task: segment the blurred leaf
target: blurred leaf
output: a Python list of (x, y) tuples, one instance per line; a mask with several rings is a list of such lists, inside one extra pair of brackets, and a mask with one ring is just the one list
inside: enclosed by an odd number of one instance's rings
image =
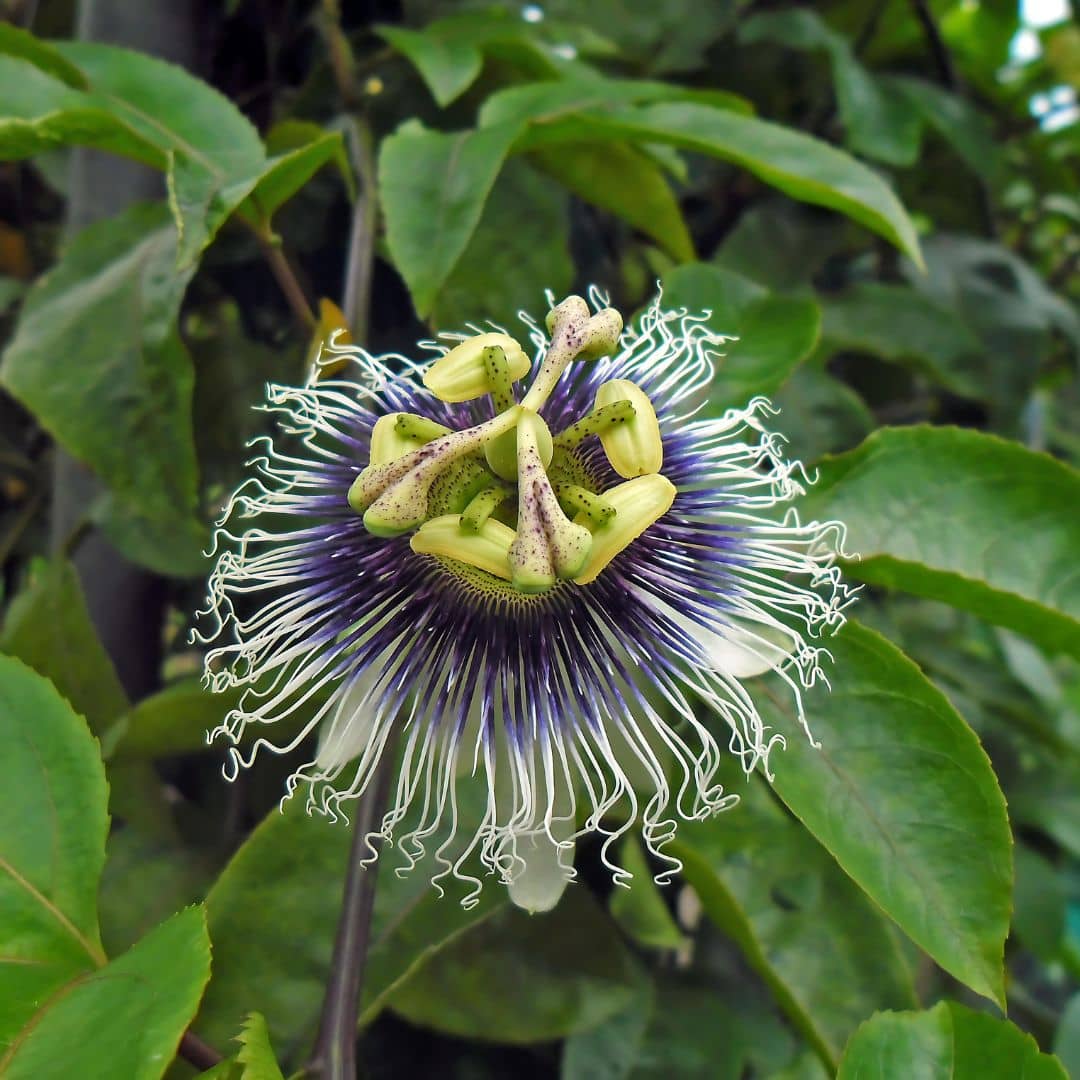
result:
[(859, 449), (821, 463), (821, 478), (801, 504), (809, 517), (836, 518), (848, 527), (848, 547), (860, 557), (846, 565), (850, 576), (940, 600), (1027, 635), (1047, 649), (1080, 656), (1080, 577), (1076, 573), (1076, 553), (1080, 548), (1080, 522), (1074, 508), (1080, 504), (1080, 475), (1059, 461), (986, 434), (962, 429), (919, 427), (876, 431)]
[(77, 575), (70, 562), (35, 560), (31, 567), (26, 588), (12, 599), (0, 631), (0, 651), (16, 657), (53, 682), (56, 688), (88, 722), (92, 731), (99, 733), (128, 708), (128, 701), (111, 662), (94, 629)]
[(1068, 1080), (1058, 1060), (1040, 1052), (1033, 1038), (1007, 1021), (973, 1011), (953, 1002), (945, 1000), (926, 1012), (882, 1013), (870, 1018), (854, 1035), (845, 1052), (837, 1080), (890, 1080), (898, 1076), (916, 1076), (930, 1080), (947, 1080), (952, 1077), (977, 1077), (981, 1080)]
[(671, 950), (679, 949), (686, 941), (657, 885), (637, 838), (631, 836), (624, 841), (621, 848), (620, 864), (632, 877), (628, 884), (614, 888), (609, 899), (609, 909), (612, 916), (626, 934), (640, 944), (651, 948)]
[(995, 183), (1001, 168), (1001, 153), (986, 115), (957, 93), (951, 92), (923, 79), (900, 76), (886, 76), (880, 81), (904, 96), (917, 111), (926, 125), (936, 130), (943, 140), (986, 182)]
[[(249, 1011), (256, 1009), (266, 1017), (282, 1060), (296, 1062), (315, 1034), (322, 992), (329, 969), (350, 841), (349, 827), (307, 814), (301, 797), (268, 814), (232, 859), (207, 896), (208, 919), (215, 946), (214, 974), (200, 1012), (197, 1030), (212, 1042), (222, 1043), (236, 1031)], [(466, 911), (460, 904), (461, 892), (455, 882), (447, 882), (447, 895), (441, 898), (429, 880), (438, 868), (430, 856), (401, 878), (394, 872), (404, 861), (393, 847), (381, 854), (362, 1012), (365, 1021), (375, 1015), (389, 991), (458, 934), (506, 901), (505, 893), (491, 887), (483, 889), (478, 906)], [(426, 844), (432, 853), (439, 845), (440, 837), (430, 837)], [(470, 804), (467, 797), (458, 799), (463, 812)]]
[(388, 999), (392, 1009), (414, 1023), (456, 1036), (512, 1043), (525, 1043), (562, 1037), (591, 1027), (626, 1009), (642, 992), (643, 973), (623, 945), (614, 925), (582, 886), (571, 886), (551, 913), (530, 915), (516, 908), (505, 908), (454, 940)]
[(743, 407), (754, 395), (770, 395), (776, 392), (802, 361), (810, 355), (819, 338), (821, 313), (812, 300), (771, 295), (753, 282), (722, 268), (706, 264), (687, 264), (668, 273), (663, 280), (663, 301), (667, 307), (686, 307), (691, 313), (711, 309), (710, 325), (718, 332), (738, 338), (717, 349), (722, 355), (708, 393), (711, 408)]
[[(636, 140), (665, 143), (728, 161), (796, 199), (837, 210), (885, 237), (916, 262), (921, 263), (918, 240), (912, 223), (891, 189), (877, 174), (847, 154), (822, 141), (792, 129), (727, 110), (693, 102), (670, 102), (622, 107), (586, 101), (575, 111), (563, 92), (556, 108), (543, 100), (531, 100), (530, 125), (516, 149), (532, 149), (553, 143), (610, 140)], [(511, 90), (492, 95), (481, 113), (481, 123), (494, 123), (496, 118), (519, 117), (525, 109), (508, 107)]]
[(69, 61), (53, 46), (10, 22), (0, 22), (0, 55), (26, 60), (47, 75), (73, 88), (86, 90), (87, 84), (86, 77), (80, 69)]
[(1054, 1039), (1053, 1052), (1062, 1061), (1067, 1076), (1074, 1077), (1080, 1074), (1080, 991), (1071, 997), (1064, 1008)]
[(226, 715), (239, 702), (240, 690), (214, 694), (202, 685), (201, 679), (195, 677), (180, 681), (144, 698), (121, 719), (115, 730), (109, 732), (109, 757), (157, 757), (205, 750), (207, 732), (222, 724)]
[(780, 760), (774, 760), (774, 790), (855, 881), (921, 947), (955, 978), (998, 1003), (1004, 1000), (1002, 956), (1011, 907), (1012, 855), (1005, 803), (988, 760), (977, 739), (947, 700), (898, 649), (874, 632), (851, 622), (827, 644), (834, 661), (827, 673), (833, 689), (821, 684), (803, 693), (804, 710), (820, 749), (809, 744), (794, 717), (771, 705), (763, 710), (766, 719), (788, 738), (788, 746)]
[[(495, 182), (479, 223), (461, 257), (440, 290), (429, 320), (438, 329), (459, 330), (468, 324), (490, 320), (514, 333), (520, 326), (517, 316), (518, 311), (546, 312), (545, 290), (549, 288), (560, 296), (570, 289), (574, 267), (569, 253), (570, 225), (567, 196), (522, 160), (510, 160)], [(528, 214), (522, 214), (522, 206), (528, 206)]]
[(1019, 843), (1014, 847), (1015, 871), (1013, 926), (1016, 935), (1025, 946), (1046, 962), (1052, 962), (1060, 956), (1065, 930), (1065, 910), (1066, 898), (1062, 881), (1053, 864), (1024, 844)]
[[(57, 989), (105, 962), (97, 920), (97, 884), (105, 856), (105, 838), (108, 827), (106, 783), (95, 739), (50, 683), (14, 658), (0, 657), (0, 739), (5, 747), (6, 791), (0, 806), (0, 952), (8, 962), (0, 965), (0, 1045), (10, 1054), (19, 1044), (19, 1033)], [(10, 1063), (0, 1052), (0, 1073), (15, 1076), (4, 1068)], [(41, 1030), (38, 1018), (29, 1030)]]
[(241, 1048), (237, 1055), (237, 1061), (242, 1067), (240, 1071), (240, 1080), (285, 1080), (278, 1065), (272, 1048), (265, 1018), (257, 1012), (253, 1012), (248, 1015), (238, 1040), (241, 1044)]
[(780, 411), (779, 426), (788, 442), (788, 453), (791, 458), (814, 463), (824, 455), (848, 449), (866, 437), (874, 427), (874, 417), (862, 399), (849, 387), (816, 366), (801, 365), (773, 397), (773, 403)]
[(870, 73), (857, 59), (847, 38), (833, 30), (817, 13), (806, 8), (789, 9), (756, 14), (740, 23), (738, 37), (742, 44), (770, 41), (793, 49), (821, 49), (826, 51), (831, 63), (839, 111), (849, 145), (854, 151), (890, 164), (904, 166), (913, 164), (917, 158), (921, 133), (920, 115), (905, 97)]
[(840, 294), (823, 297), (823, 335), (831, 348), (863, 352), (898, 362), (911, 361), (915, 368), (953, 392), (979, 400), (986, 396), (986, 382), (980, 370), (982, 346), (977, 337), (949, 308), (911, 289), (901, 286), (868, 282), (855, 285)]
[(57, 1051), (62, 1048), (65, 1075), (87, 1078), (123, 1077), (132, 1080), (156, 1080), (161, 1077), (195, 1011), (210, 970), (210, 946), (202, 908), (189, 908), (159, 926), (122, 956), (76, 982), (52, 1000), (14, 1040), (0, 1059), (0, 1070), (10, 1080), (37, 1080), (56, 1075)]
[(624, 1080), (631, 1075), (638, 1058), (655, 1007), (654, 990), (650, 984), (644, 982), (642, 993), (631, 1000), (627, 1007), (594, 1026), (568, 1036), (565, 1040), (559, 1080)]
[(693, 244), (677, 200), (659, 167), (635, 146), (612, 143), (598, 145), (566, 143), (552, 148), (541, 148), (531, 156), (541, 169), (584, 200), (617, 215), (648, 236), (676, 260), (683, 262), (694, 259)]
[(903, 1007), (914, 1003), (911, 977), (890, 926), (819, 845), (769, 798), (767, 792), (756, 782), (750, 785), (736, 811), (709, 822), (681, 826), (670, 852), (684, 862), (683, 876), (695, 888), (709, 917), (739, 945), (749, 963), (771, 988), (778, 1004), (824, 1060), (834, 1066), (849, 1034), (869, 1011), (883, 1007)]
[(145, 830), (129, 826), (119, 827), (113, 825), (106, 844), (106, 857), (99, 895), (101, 935), (107, 954), (114, 955), (127, 948), (165, 918), (202, 897), (211, 881), (211, 864), (192, 847), (182, 845), (177, 838), (165, 839), (147, 834)]
[(713, 260), (718, 266), (749, 278), (760, 285), (776, 291), (804, 290), (827, 259), (844, 245), (844, 232), (830, 216), (774, 197), (752, 206), (740, 216), (734, 227), (725, 237)]
[(452, 19), (437, 20), (420, 31), (385, 25), (377, 28), (378, 34), (397, 50), (407, 57), (420, 73), (440, 106), (445, 107), (467, 89), (481, 72), (483, 56), (474, 35), (455, 32), (461, 21)]
[(165, 574), (199, 573), (204, 567), (199, 544), (205, 533), (196, 522), (197, 480), (191, 418), (192, 374), (190, 361), (176, 330), (176, 315), (191, 273), (175, 270), (176, 236), (163, 207), (143, 203), (115, 218), (91, 225), (73, 240), (58, 265), (32, 288), (20, 312), (15, 334), (4, 354), (0, 374), (4, 384), (74, 456), (90, 465), (112, 491), (103, 513), (107, 531), (125, 552)]
[(412, 121), (382, 141), (378, 170), (390, 254), (410, 290), (417, 313), (422, 317), (429, 315), (441, 287), (462, 255), (480, 219), (485, 202), (518, 130), (517, 125), (499, 125), (486, 129), (449, 134), (427, 130)]

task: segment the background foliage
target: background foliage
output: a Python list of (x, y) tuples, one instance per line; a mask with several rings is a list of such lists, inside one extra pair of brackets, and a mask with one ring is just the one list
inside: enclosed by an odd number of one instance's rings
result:
[(581, 880), (550, 915), (527, 918), (493, 886), (471, 912), (435, 895), (421, 867), (406, 879), (382, 870), (359, 1032), (364, 1075), (486, 1077), (1059, 1077), (1080, 1069), (1080, 324), (1079, 23), (1064, 4), (984, 0), (840, 0), (804, 5), (743, 0), (515, 4), (438, 0), (346, 4), (225, 0), (126, 20), (122, 2), (0, 4), (0, 555), (3, 561), (0, 700), (6, 795), (0, 802), (0, 1076), (187, 1077), (197, 1070), (174, 1054), (188, 1025), (228, 1057), (212, 1076), (264, 1080), (301, 1068), (311, 1044), (330, 961), (348, 834), (276, 802), (291, 761), (270, 759), (230, 787), (202, 738), (232, 704), (203, 690), (188, 629), (201, 599), (210, 523), (243, 473), (246, 440), (268, 430), (257, 405), (265, 380), (300, 380), (320, 337), (343, 325), (375, 351), (409, 350), (418, 336), (488, 318), (513, 326), (517, 310), (596, 281), (626, 313), (641, 308), (661, 280), (667, 305), (711, 309), (715, 329), (738, 336), (717, 376), (710, 409), (772, 394), (793, 453), (820, 471), (802, 510), (848, 522), (852, 578), (867, 583), (852, 623), (833, 643), (832, 691), (807, 695), (818, 752), (777, 707), (768, 720), (792, 735), (773, 784), (730, 775), (740, 808), (678, 833), (681, 879), (659, 891), (632, 841), (622, 861), (640, 870), (630, 891), (613, 890), (593, 847), (579, 846)]

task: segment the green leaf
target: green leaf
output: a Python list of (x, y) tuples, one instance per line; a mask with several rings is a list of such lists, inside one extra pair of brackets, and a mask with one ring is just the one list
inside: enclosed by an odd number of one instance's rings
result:
[(622, 1011), (642, 992), (643, 974), (622, 943), (612, 922), (582, 886), (571, 886), (552, 912), (531, 916), (516, 908), (505, 908), (454, 940), (390, 997), (391, 1008), (412, 1022), (461, 1037), (509, 1043), (527, 1043), (562, 1037), (589, 1028)]
[(267, 160), (254, 187), (237, 211), (252, 222), (269, 221), (277, 210), (294, 195), (325, 165), (333, 163), (353, 196), (353, 179), (341, 132), (323, 130), (317, 125), (296, 121), (280, 123), (267, 135), (268, 147), (278, 145), (281, 151)]
[(613, 889), (609, 901), (610, 913), (623, 931), (640, 944), (653, 948), (671, 950), (680, 949), (685, 940), (655, 881), (639, 842), (635, 837), (628, 837), (621, 846), (620, 865), (633, 876), (628, 885)]
[(203, 686), (201, 679), (193, 677), (178, 682), (144, 698), (121, 719), (105, 740), (109, 751), (108, 756), (121, 758), (156, 757), (206, 750), (206, 733), (220, 725), (228, 712), (239, 703), (240, 690), (214, 694)]
[(777, 424), (787, 440), (788, 458), (814, 463), (825, 454), (846, 450), (862, 441), (875, 426), (874, 416), (863, 400), (849, 386), (815, 366), (807, 364), (796, 369), (791, 378), (773, 395), (773, 404), (781, 411)]
[(27, 31), (9, 22), (0, 22), (0, 55), (26, 60), (51, 77), (76, 89), (85, 89), (87, 85), (86, 77), (80, 69), (69, 61), (56, 49)]
[(49, 682), (15, 659), (0, 656), (0, 739), (5, 749), (5, 792), (0, 808), (0, 957), (0, 1046), (10, 1049), (22, 1028), (56, 989), (105, 962), (98, 929), (96, 888), (105, 856), (105, 838), (108, 827), (106, 783), (95, 739)]
[(480, 219), (485, 202), (519, 129), (516, 123), (451, 134), (427, 130), (411, 122), (383, 141), (379, 156), (378, 173), (390, 255), (409, 288), (417, 313), (422, 317), (429, 315), (439, 291), (461, 256)]
[(469, 87), (480, 73), (483, 62), (482, 53), (475, 40), (445, 32), (445, 22), (443, 29), (438, 22), (421, 31), (382, 25), (376, 30), (382, 38), (409, 59), (423, 77), (440, 107), (447, 106)]
[(831, 348), (864, 352), (892, 361), (911, 362), (913, 367), (953, 392), (978, 400), (986, 398), (986, 388), (981, 366), (982, 345), (977, 337), (952, 309), (909, 288), (881, 283), (860, 283), (840, 294), (822, 297), (824, 317), (822, 334)]
[(846, 566), (851, 577), (940, 600), (1022, 633), (1048, 649), (1080, 656), (1080, 575), (1076, 574), (1076, 553), (1080, 548), (1080, 520), (1074, 510), (1080, 503), (1080, 475), (1061, 462), (990, 435), (967, 430), (918, 426), (878, 431), (854, 451), (822, 462), (820, 480), (802, 503), (807, 517), (837, 518), (848, 527), (848, 547), (860, 557)]
[(1026, 845), (1018, 842), (1014, 851), (1016, 865), (1014, 899), (1013, 929), (1020, 942), (1046, 963), (1054, 963), (1060, 956), (1065, 934), (1066, 896), (1062, 877), (1051, 862)]
[(111, 662), (94, 629), (77, 575), (70, 562), (37, 560), (32, 565), (26, 587), (12, 599), (0, 631), (0, 651), (16, 657), (47, 678), (78, 712), (85, 716), (92, 730), (98, 733), (128, 709), (128, 701)]
[(56, 1074), (57, 1052), (62, 1049), (65, 1074), (82, 1078), (124, 1077), (133, 1080), (158, 1080), (173, 1057), (182, 1034), (192, 1018), (210, 971), (210, 947), (202, 908), (189, 908), (165, 922), (116, 960), (77, 981), (51, 1001), (0, 1055), (0, 1072), (11, 1080), (36, 1080)]
[(850, 148), (854, 151), (887, 163), (901, 166), (914, 164), (918, 154), (922, 127), (920, 114), (903, 94), (891, 85), (871, 74), (857, 59), (847, 38), (835, 31), (815, 11), (799, 8), (758, 14), (741, 22), (739, 29), (739, 41), (746, 44), (769, 40), (793, 49), (821, 49), (827, 52), (832, 68), (839, 112)]
[(1076, 992), (1067, 1002), (1062, 1014), (1054, 1039), (1053, 1049), (1055, 1054), (1064, 1064), (1066, 1075), (1074, 1077), (1080, 1073), (1080, 992)]
[(837, 1080), (888, 1080), (900, 1076), (916, 1076), (930, 1080), (949, 1080), (954, 1077), (977, 1077), (981, 1080), (1068, 1080), (1058, 1059), (1041, 1053), (1033, 1038), (1008, 1021), (973, 1011), (952, 1001), (943, 1001), (927, 1012), (883, 1013), (874, 1016), (857, 1031), (846, 1049)]
[(849, 1035), (868, 1011), (883, 1007), (902, 1007), (914, 1004), (911, 976), (890, 926), (819, 845), (770, 799), (762, 784), (751, 783), (737, 809), (710, 822), (681, 826), (670, 852), (682, 860), (684, 878), (695, 888), (709, 917), (741, 948), (749, 963), (767, 983), (780, 1007), (828, 1065), (833, 1068)]
[[(511, 335), (522, 328), (516, 314), (522, 310), (538, 312), (546, 309), (545, 290), (550, 288), (559, 296), (570, 290), (575, 269), (569, 254), (570, 227), (569, 198), (522, 159), (508, 161), (494, 185), (478, 225), (465, 250), (439, 292), (429, 321), (438, 329), (459, 330), (465, 325), (490, 320), (507, 328)], [(527, 216), (521, 213), (522, 205), (530, 208)]]
[(710, 324), (715, 331), (738, 338), (721, 347), (722, 357), (709, 391), (710, 406), (716, 409), (744, 406), (755, 395), (773, 395), (814, 349), (820, 332), (821, 314), (812, 300), (772, 295), (749, 279), (709, 264), (687, 264), (668, 273), (663, 280), (663, 303), (669, 307), (685, 307), (691, 311), (711, 310)]
[(121, 549), (163, 573), (201, 573), (204, 529), (197, 521), (197, 477), (191, 414), (193, 376), (190, 361), (176, 329), (177, 312), (191, 273), (176, 271), (176, 237), (163, 206), (146, 204), (89, 227), (73, 240), (58, 265), (32, 288), (20, 312), (17, 328), (0, 365), (0, 380), (75, 457), (91, 466), (110, 489), (110, 499), (97, 511)]
[(615, 106), (606, 99), (563, 103), (561, 108), (528, 115), (527, 103), (514, 99), (514, 108), (509, 108), (503, 92), (490, 98), (480, 116), (483, 124), (510, 117), (531, 122), (515, 149), (526, 150), (555, 143), (596, 140), (661, 142), (729, 161), (794, 198), (840, 211), (889, 240), (919, 265), (922, 261), (914, 226), (890, 187), (874, 171), (827, 143), (797, 131), (725, 109), (694, 102), (664, 102), (635, 106)]
[(241, 1048), (237, 1055), (237, 1062), (241, 1065), (240, 1080), (285, 1080), (277, 1062), (271, 1045), (265, 1017), (256, 1012), (251, 1012), (247, 1018), (238, 1040), (241, 1044)]
[(537, 149), (531, 157), (539, 167), (581, 198), (622, 218), (651, 238), (676, 261), (685, 262), (694, 258), (693, 244), (677, 200), (661, 169), (636, 146), (617, 144), (566, 143), (555, 147)]
[(653, 1015), (654, 1006), (654, 990), (651, 984), (643, 983), (643, 993), (632, 999), (627, 1007), (589, 1029), (570, 1035), (565, 1041), (559, 1080), (624, 1080), (632, 1074)]
[[(198, 1030), (212, 1042), (223, 1043), (236, 1031), (249, 1011), (255, 1008), (266, 1017), (283, 1061), (296, 1061), (314, 1036), (323, 987), (329, 970), (350, 840), (349, 827), (305, 812), (302, 798), (296, 798), (264, 819), (229, 863), (207, 897), (208, 920), (215, 945), (215, 967), (198, 1022)], [(441, 898), (429, 881), (437, 869), (429, 855), (403, 878), (394, 873), (403, 858), (392, 847), (381, 854), (362, 1012), (364, 1020), (375, 1016), (389, 991), (465, 927), (486, 917), (494, 907), (506, 903), (505, 891), (485, 887), (478, 906), (466, 912), (459, 904), (461, 893), (452, 881), (447, 883), (447, 895)], [(441, 841), (431, 836), (426, 845), (432, 853)], [(280, 948), (285, 937), (294, 942), (288, 950)], [(459, 796), (462, 811), (472, 804)], [(305, 928), (299, 938), (294, 934), (297, 926)]]
[(873, 901), (948, 972), (980, 994), (1004, 1003), (1002, 955), (1009, 924), (1012, 884), (1011, 841), (1003, 798), (988, 760), (977, 739), (947, 700), (900, 651), (874, 632), (851, 622), (827, 643), (834, 660), (828, 672), (832, 690), (821, 683), (802, 694), (805, 713), (820, 749), (810, 745), (791, 714), (769, 705), (763, 714), (787, 739), (787, 749), (773, 760), (775, 791)]
[(57, 43), (57, 50), (87, 75), (91, 88), (90, 99), (161, 150), (168, 164), (170, 196), (180, 238), (176, 256), (181, 266), (191, 266), (245, 193), (253, 185), (265, 166), (265, 151), (254, 127), (224, 95), (179, 67), (148, 55), (113, 46), (81, 41)]

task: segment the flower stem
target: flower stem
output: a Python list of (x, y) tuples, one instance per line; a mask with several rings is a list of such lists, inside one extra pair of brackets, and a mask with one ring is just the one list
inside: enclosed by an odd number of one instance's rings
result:
[(356, 1047), (359, 1007), (370, 937), (378, 863), (362, 864), (371, 856), (367, 836), (375, 830), (385, 811), (395, 759), (395, 747), (390, 739), (386, 745), (369, 787), (358, 800), (345, 882), (344, 898), (337, 929), (331, 970), (324, 998), (318, 1034), (306, 1074), (319, 1080), (356, 1080)]
[(254, 234), (260, 249), (281, 289), (295, 318), (305, 333), (310, 333), (317, 321), (303, 290), (277, 239), (265, 228), (254, 228)]
[(203, 1040), (189, 1029), (182, 1036), (178, 1049), (178, 1056), (187, 1061), (198, 1070), (205, 1071), (212, 1068), (223, 1060), (223, 1055), (215, 1048)]

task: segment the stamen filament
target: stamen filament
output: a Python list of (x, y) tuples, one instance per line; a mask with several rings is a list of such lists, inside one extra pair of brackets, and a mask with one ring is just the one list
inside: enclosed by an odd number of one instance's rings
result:
[(477, 534), (493, 512), (513, 493), (513, 489), (506, 485), (495, 485), (485, 489), (473, 497), (461, 515), (461, 528), (463, 532), (470, 534)]
[(491, 346), (484, 349), (482, 354), (488, 381), (491, 387), (490, 393), (497, 412), (503, 412), (516, 405), (509, 362), (503, 349), (498, 346)]
[(568, 512), (568, 516), (580, 514), (585, 516), (590, 526), (603, 527), (616, 513), (616, 508), (602, 497), (572, 482), (555, 480), (552, 485), (559, 502)]
[(574, 449), (586, 438), (591, 435), (598, 435), (616, 425), (628, 422), (635, 416), (634, 404), (625, 398), (593, 410), (554, 437), (554, 447), (567, 450)]

